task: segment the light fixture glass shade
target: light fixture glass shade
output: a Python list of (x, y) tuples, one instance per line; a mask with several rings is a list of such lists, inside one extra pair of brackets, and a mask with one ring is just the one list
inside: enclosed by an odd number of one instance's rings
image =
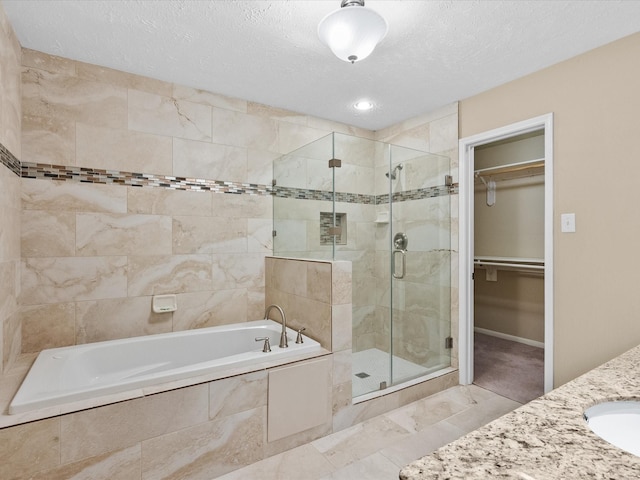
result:
[(353, 5), (340, 8), (324, 17), (318, 26), (318, 35), (322, 42), (326, 44), (338, 58), (351, 63), (362, 60), (371, 54), (375, 47), (386, 35), (388, 28), (387, 23), (383, 17), (373, 10), (363, 6)]

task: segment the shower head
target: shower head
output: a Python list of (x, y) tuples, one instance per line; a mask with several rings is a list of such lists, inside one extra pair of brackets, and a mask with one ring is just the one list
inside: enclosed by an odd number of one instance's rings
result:
[(396, 179), (396, 171), (399, 171), (403, 169), (403, 165), (404, 164), (400, 163), (396, 165), (392, 171), (388, 172), (385, 174), (387, 178), (391, 178), (389, 179), (394, 180)]

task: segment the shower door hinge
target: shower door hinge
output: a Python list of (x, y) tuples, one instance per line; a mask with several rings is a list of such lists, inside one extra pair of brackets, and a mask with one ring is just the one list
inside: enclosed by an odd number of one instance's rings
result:
[(342, 160), (333, 158), (328, 161), (328, 167), (331, 168), (341, 168), (341, 161)]
[(276, 186), (277, 185), (277, 181), (278, 180), (274, 179), (272, 181), (272, 186)]
[(445, 340), (445, 348), (448, 349), (452, 349), (453, 347), (453, 338), (451, 337), (446, 337)]
[(473, 271), (472, 276), (472, 280), (475, 280), (475, 274)]
[(445, 186), (452, 186), (453, 184), (453, 179), (452, 175), (445, 175), (444, 178)]
[(276, 230), (272, 230), (272, 237), (276, 237), (277, 236), (277, 232)]

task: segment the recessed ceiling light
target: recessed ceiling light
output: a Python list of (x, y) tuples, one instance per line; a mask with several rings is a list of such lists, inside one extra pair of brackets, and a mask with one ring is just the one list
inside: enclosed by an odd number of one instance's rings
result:
[(354, 104), (354, 108), (360, 111), (367, 111), (372, 109), (374, 105), (371, 101), (367, 100), (360, 100)]

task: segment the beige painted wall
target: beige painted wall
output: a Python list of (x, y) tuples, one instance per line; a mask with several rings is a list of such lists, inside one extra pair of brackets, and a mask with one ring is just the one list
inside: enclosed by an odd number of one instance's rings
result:
[[(640, 255), (637, 248), (640, 231), (640, 217), (637, 212), (640, 196), (637, 182), (640, 175), (640, 146), (637, 141), (640, 100), (640, 37), (639, 33), (462, 101), (460, 105), (460, 134), (461, 138), (550, 112), (554, 112), (554, 320), (554, 385), (558, 386), (630, 348), (640, 342), (640, 297), (637, 293), (640, 280)], [(559, 223), (560, 213), (576, 212), (577, 233), (560, 233)]]

